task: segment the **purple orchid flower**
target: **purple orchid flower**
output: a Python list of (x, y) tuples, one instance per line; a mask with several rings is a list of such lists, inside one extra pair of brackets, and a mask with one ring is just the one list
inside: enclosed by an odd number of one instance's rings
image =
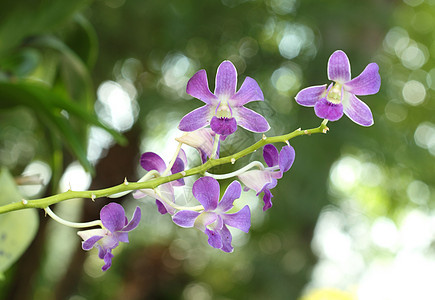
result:
[[(154, 189), (144, 189), (135, 191), (133, 195), (136, 199), (145, 197), (146, 195), (156, 199), (156, 204), (160, 213), (163, 214), (170, 213), (171, 215), (175, 213), (175, 209), (166, 203), (162, 198), (164, 198), (168, 201), (175, 203), (175, 199), (173, 186), (184, 186), (184, 179), (182, 178), (175, 181), (163, 184)], [(141, 166), (148, 171), (155, 170), (162, 174), (166, 171), (166, 164), (162, 158), (157, 154), (153, 152), (147, 152), (142, 154), (140, 161)], [(171, 174), (175, 174), (184, 170), (187, 163), (187, 158), (184, 150), (181, 149), (171, 169)]]
[(296, 102), (301, 105), (310, 107), (314, 107), (316, 115), (321, 118), (327, 119), (330, 121), (335, 121), (340, 119), (344, 113), (354, 122), (363, 126), (370, 126), (374, 123), (372, 114), (370, 109), (366, 104), (356, 97), (358, 95), (368, 95), (375, 94), (380, 90), (381, 80), (379, 73), (379, 66), (375, 63), (370, 63), (359, 76), (351, 80), (350, 62), (346, 54), (340, 50), (336, 50), (330, 57), (328, 63), (328, 78), (336, 83), (330, 84), (328, 88), (324, 85), (308, 87), (300, 91), (295, 98)]
[(264, 132), (269, 130), (270, 126), (264, 117), (257, 113), (243, 106), (250, 101), (264, 101), (263, 93), (255, 80), (249, 77), (246, 78), (240, 89), (236, 93), (237, 81), (237, 72), (233, 64), (229, 61), (224, 61), (219, 65), (216, 76), (215, 91), (213, 95), (208, 86), (207, 75), (204, 69), (199, 71), (188, 81), (186, 91), (190, 95), (204, 102), (206, 105), (194, 110), (183, 117), (178, 127), (181, 131), (193, 131), (209, 125), (214, 132), (225, 137), (235, 132), (238, 125), (252, 132)]
[(123, 207), (119, 204), (112, 202), (103, 207), (100, 212), (100, 218), (104, 228), (100, 229), (95, 229), (80, 231), (77, 234), (83, 239), (82, 248), (87, 251), (94, 247), (99, 250), (99, 258), (104, 260), (104, 265), (101, 270), (105, 271), (111, 267), (113, 255), (111, 251), (118, 246), (120, 242), (128, 243), (128, 232), (136, 228), (140, 222), (141, 216), (141, 211), (139, 207), (136, 208), (130, 222), (128, 223)]
[(220, 201), (219, 202), (220, 188), (218, 181), (211, 177), (201, 177), (193, 185), (192, 191), (194, 196), (201, 204), (204, 208), (203, 212), (190, 211), (186, 210), (182, 210), (176, 213), (173, 217), (174, 223), (182, 227), (188, 228), (195, 227), (207, 234), (208, 238), (208, 242), (210, 246), (220, 249), (225, 252), (232, 252), (233, 248), (231, 244), (232, 240), (232, 236), (227, 226), (237, 228), (247, 233), (250, 227), (250, 210), (248, 205), (244, 206), (240, 211), (230, 214), (226, 213), (233, 207), (234, 200), (239, 198), (241, 194), (241, 186), (238, 181), (234, 181), (229, 185)]
[(295, 158), (295, 151), (293, 147), (289, 145), (283, 147), (279, 153), (276, 147), (271, 144), (264, 145), (263, 156), (268, 167), (263, 170), (250, 170), (238, 176), (238, 178), (246, 185), (245, 190), (254, 189), (256, 192), (257, 197), (261, 192), (264, 192), (263, 199), (264, 203), (263, 212), (272, 207), (272, 203), (271, 199), (273, 196), (270, 190), (276, 186), (278, 179), (282, 178), (284, 172), (288, 171), (291, 167)]
[[(199, 151), (201, 158), (202, 163), (206, 162), (208, 157), (211, 157), (213, 149), (215, 134), (210, 128), (203, 128), (190, 132), (185, 132), (181, 137), (174, 139), (177, 141), (185, 144), (195, 148)], [(215, 159), (219, 157), (219, 152), (220, 140), (217, 151)]]

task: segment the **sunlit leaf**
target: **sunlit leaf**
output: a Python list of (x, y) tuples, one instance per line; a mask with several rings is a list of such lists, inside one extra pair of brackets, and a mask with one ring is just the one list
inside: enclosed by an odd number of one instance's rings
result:
[[(24, 210), (16, 211), (0, 215), (0, 277), (13, 263), (19, 259), (24, 252), (29, 246), (36, 234), (39, 223), (37, 212), (33, 209), (26, 209)], [(13, 202), (21, 201), (21, 197), (14, 182), (14, 180), (6, 168), (0, 170), (0, 186), (1, 190), (0, 197), (0, 205), (4, 205)]]

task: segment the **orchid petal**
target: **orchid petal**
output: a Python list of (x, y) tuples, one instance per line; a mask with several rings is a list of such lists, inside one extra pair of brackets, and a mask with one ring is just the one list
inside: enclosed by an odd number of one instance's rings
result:
[(215, 92), (214, 94), (219, 98), (228, 98), (234, 95), (236, 91), (237, 79), (237, 72), (232, 62), (228, 61), (224, 61), (219, 65), (216, 76)]
[(122, 230), (123, 232), (127, 232), (132, 230), (136, 228), (138, 225), (141, 219), (141, 209), (138, 207), (136, 207), (131, 220)]
[(200, 214), (199, 212), (193, 211), (184, 210), (177, 212), (172, 218), (173, 222), (179, 226), (181, 227), (188, 228), (193, 227), (196, 219)]
[(315, 86), (308, 87), (302, 90), (296, 95), (295, 99), (297, 103), (303, 106), (310, 107), (314, 106), (318, 100), (322, 98), (323, 93), (325, 93), (327, 84), (323, 85)]
[(242, 85), (235, 95), (234, 95), (227, 101), (231, 104), (229, 105), (234, 107), (241, 106), (252, 101), (264, 101), (263, 93), (257, 82), (251, 77), (246, 77)]
[[(180, 149), (180, 150), (174, 163), (172, 167), (171, 168), (171, 173), (173, 174), (178, 173), (184, 171), (184, 170), (187, 165), (187, 157), (183, 149)], [(172, 185), (175, 186), (183, 186), (185, 183), (183, 178), (181, 178), (174, 181), (173, 180)]]
[(249, 206), (246, 205), (239, 211), (235, 213), (231, 214), (225, 214), (221, 217), (224, 219), (224, 223), (229, 226), (239, 229), (247, 233), (249, 231), (251, 224), (251, 214)]
[(344, 83), (348, 82), (351, 78), (350, 63), (348, 58), (346, 54), (340, 50), (336, 50), (330, 57), (328, 63), (328, 78), (332, 81), (338, 82), (340, 83)]
[(323, 98), (318, 101), (314, 107), (316, 115), (320, 118), (324, 119), (328, 119), (330, 121), (336, 121), (340, 119), (342, 117), (343, 113), (343, 107), (342, 103), (336, 104), (330, 102), (325, 99), (327, 98)]
[(166, 165), (163, 159), (157, 154), (153, 152), (146, 152), (142, 154), (140, 159), (140, 163), (143, 169), (148, 170), (146, 171), (156, 170), (160, 173), (164, 172), (166, 168)]
[(104, 260), (105, 264), (102, 268), (103, 271), (105, 271), (109, 269), (111, 267), (112, 263), (112, 259), (114, 256), (109, 250), (104, 256)]
[(169, 206), (165, 203), (161, 201), (156, 199), (155, 204), (156, 202), (157, 208), (159, 213), (163, 215), (169, 212), (168, 211)]
[(208, 242), (210, 246), (220, 249), (222, 246), (222, 240), (221, 235), (217, 232), (206, 228), (204, 232), (207, 234), (208, 238)]
[(257, 194), (258, 193), (262, 190), (264, 186), (272, 182), (274, 180), (271, 176), (269, 171), (263, 170), (251, 170), (239, 175), (238, 176), (238, 177), (242, 182), (244, 184), (249, 188), (255, 190)]
[(363, 71), (360, 75), (348, 82), (344, 84), (346, 91), (347, 91), (355, 95), (368, 95), (375, 94), (379, 91), (381, 83), (381, 78), (379, 74), (379, 66), (375, 63), (370, 63)]
[(229, 210), (233, 207), (233, 204), (234, 200), (240, 198), (241, 194), (241, 184), (237, 181), (233, 181), (227, 188), (221, 200), (218, 205), (219, 210), (223, 212), (225, 212)]
[(371, 126), (374, 122), (372, 113), (369, 107), (363, 102), (354, 95), (350, 94), (343, 102), (344, 112), (352, 121), (362, 126)]
[(108, 251), (110, 249), (107, 249), (103, 247), (100, 246), (102, 245), (97, 245), (98, 252), (98, 256), (100, 259), (104, 259), (104, 257)]
[(279, 163), (279, 153), (276, 147), (272, 144), (268, 144), (264, 146), (263, 151), (263, 157), (266, 163), (269, 167), (277, 166)]
[(107, 233), (107, 229), (97, 228), (99, 229), (91, 229), (80, 231), (77, 232), (77, 236), (78, 235), (83, 239), (81, 240), (85, 241), (94, 236), (105, 236)]
[(228, 228), (224, 225), (220, 231), (219, 229), (219, 233), (222, 241), (222, 246), (220, 249), (225, 252), (229, 253), (233, 252), (234, 249), (231, 244), (232, 240), (232, 237), (231, 233)]
[(211, 224), (216, 222), (218, 219), (218, 214), (213, 211), (203, 211), (196, 219), (194, 225), (194, 227), (202, 231), (205, 231), (206, 227)]
[(210, 122), (210, 128), (216, 133), (223, 136), (227, 136), (233, 133), (237, 130), (237, 123), (235, 118), (219, 118), (215, 116), (214, 115)]
[(269, 189), (265, 189), (264, 191), (263, 200), (264, 204), (263, 209), (263, 211), (265, 211), (272, 207), (272, 203), (271, 199), (273, 196)]
[[(121, 231), (123, 232), (117, 232), (113, 234), (114, 240), (116, 240), (116, 242), (120, 242), (129, 243), (128, 234), (128, 232)], [(109, 247), (109, 248), (113, 248), (112, 249), (117, 246), (117, 245), (113, 247)]]
[(192, 192), (194, 196), (200, 203), (204, 208), (205, 211), (210, 211), (215, 210), (218, 204), (220, 193), (220, 189), (219, 184), (217, 180), (211, 177), (201, 177), (193, 183)]
[(212, 153), (213, 146), (214, 142), (213, 131), (209, 128), (201, 128), (201, 129), (191, 132), (184, 133), (181, 137), (175, 139), (178, 141), (195, 148), (200, 152), (202, 162), (203, 164)]
[(233, 108), (233, 114), (237, 121), (237, 124), (247, 130), (254, 132), (264, 132), (269, 131), (270, 127), (266, 119), (261, 115), (257, 113), (250, 109), (241, 106)]
[(132, 194), (135, 199), (138, 199), (143, 198), (147, 196), (148, 196), (148, 194), (143, 192), (146, 190), (137, 190), (132, 193), (134, 194)]
[(99, 242), (99, 246), (100, 246), (104, 249), (112, 249), (116, 248), (119, 244), (118, 235), (120, 233), (119, 231), (111, 234), (107, 235)]
[(207, 78), (206, 70), (200, 70), (193, 75), (190, 79), (187, 84), (186, 90), (187, 94), (188, 94), (202, 101), (207, 104), (213, 104), (217, 102), (217, 98), (209, 89)]
[(97, 242), (103, 238), (103, 236), (92, 236), (92, 237), (82, 242), (82, 249), (87, 251), (93, 248), (96, 242)]
[(294, 161), (295, 157), (295, 151), (293, 147), (289, 145), (288, 146), (284, 146), (281, 150), (279, 154), (279, 163), (280, 171), (284, 172), (288, 171), (291, 167)]
[(180, 122), (178, 126), (178, 128), (182, 131), (193, 131), (201, 128), (205, 126), (209, 123), (210, 119), (214, 112), (213, 106), (209, 105), (206, 105), (201, 107), (194, 110), (183, 117)]
[(221, 215), (216, 213), (216, 220), (214, 225), (213, 226), (214, 229), (217, 230), (221, 230), (224, 225), (224, 220), (223, 220)]
[(108, 229), (111, 232), (122, 230), (124, 226), (125, 213), (124, 209), (120, 204), (112, 202), (106, 205), (101, 209), (100, 214), (100, 218), (104, 227)]

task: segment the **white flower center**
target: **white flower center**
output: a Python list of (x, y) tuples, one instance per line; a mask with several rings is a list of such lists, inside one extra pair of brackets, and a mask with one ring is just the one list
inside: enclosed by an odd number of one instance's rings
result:
[(335, 84), (329, 91), (327, 95), (327, 100), (332, 103), (334, 104), (338, 104), (341, 102), (342, 98), (342, 84), (336, 83)]
[(227, 99), (221, 99), (216, 111), (216, 117), (221, 118), (231, 118), (232, 116), (232, 114), (230, 106), (228, 104)]

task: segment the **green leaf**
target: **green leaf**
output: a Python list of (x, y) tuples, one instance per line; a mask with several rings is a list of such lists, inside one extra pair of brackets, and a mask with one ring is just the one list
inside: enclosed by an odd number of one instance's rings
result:
[[(82, 135), (78, 131), (74, 129), (74, 119), (82, 121), (87, 125), (94, 125), (102, 128), (108, 132), (121, 144), (126, 144), (126, 139), (121, 134), (101, 123), (96, 115), (63, 95), (52, 90), (46, 86), (38, 83), (21, 82), (15, 83), (5, 83), (0, 82), (0, 104), (4, 104), (5, 108), (16, 105), (23, 105), (29, 107), (43, 122), (42, 123), (52, 132), (57, 134), (77, 158), (87, 171), (92, 173), (93, 169), (86, 157), (86, 146), (83, 142)], [(70, 118), (67, 118), (61, 114), (61, 110), (67, 112)]]
[(0, 13), (0, 56), (10, 51), (21, 43), (25, 38), (57, 29), (71, 19), (75, 13), (82, 9), (92, 2), (89, 0), (79, 0), (75, 1), (65, 0), (49, 0), (43, 1), (23, 0), (17, 1), (13, 0), (3, 1)]
[[(0, 215), (0, 277), (13, 263), (17, 261), (28, 247), (36, 235), (39, 223), (37, 211), (33, 209), (26, 209), (24, 210), (16, 211)], [(0, 188), (2, 192), (0, 194), (0, 205), (21, 201), (21, 196), (18, 191), (14, 180), (6, 168), (0, 169)]]

